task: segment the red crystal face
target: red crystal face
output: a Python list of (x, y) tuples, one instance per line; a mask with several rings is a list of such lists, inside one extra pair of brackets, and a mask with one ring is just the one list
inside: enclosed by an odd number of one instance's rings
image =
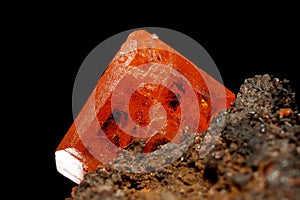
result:
[[(111, 166), (118, 151), (127, 147), (133, 143), (143, 140), (145, 142), (144, 153), (154, 152), (160, 145), (171, 142), (178, 143), (180, 136), (187, 133), (200, 133), (206, 130), (212, 118), (216, 116), (221, 110), (228, 108), (235, 98), (234, 94), (183, 56), (157, 38), (145, 31), (141, 30), (132, 33), (111, 62), (76, 119), (57, 149), (56, 154), (58, 170), (72, 180), (78, 183), (85, 172), (93, 170), (100, 165)], [(67, 169), (67, 163), (61, 160), (66, 156), (77, 166), (76, 170)]]

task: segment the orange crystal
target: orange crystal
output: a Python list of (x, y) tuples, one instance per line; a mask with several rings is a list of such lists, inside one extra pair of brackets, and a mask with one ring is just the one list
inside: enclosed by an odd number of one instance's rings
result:
[(93, 170), (97, 167), (102, 165), (106, 167), (115, 157), (118, 150), (127, 147), (134, 142), (142, 139), (146, 141), (144, 151), (145, 153), (154, 151), (157, 146), (169, 142), (177, 142), (179, 137), (182, 133), (182, 127), (189, 127), (189, 132), (195, 132), (199, 133), (205, 131), (209, 125), (212, 118), (216, 116), (223, 109), (228, 108), (235, 98), (233, 93), (205, 72), (200, 69), (178, 52), (153, 35), (143, 30), (139, 30), (130, 34), (99, 80), (95, 88), (55, 152), (57, 169), (62, 174), (78, 184), (85, 173)]

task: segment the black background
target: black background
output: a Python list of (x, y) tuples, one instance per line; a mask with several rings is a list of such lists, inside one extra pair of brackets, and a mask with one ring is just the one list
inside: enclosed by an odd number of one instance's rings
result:
[(27, 159), (29, 164), (25, 164), (31, 172), (26, 172), (27, 178), (35, 184), (27, 191), (26, 196), (44, 196), (50, 199), (63, 199), (69, 196), (72, 188), (76, 184), (64, 177), (56, 171), (54, 153), (56, 148), (73, 121), (72, 110), (72, 89), (77, 72), (81, 64), (90, 51), (107, 38), (129, 29), (143, 27), (162, 27), (172, 29), (188, 35), (199, 43), (210, 55), (218, 67), (226, 87), (237, 93), (245, 78), (267, 73), (279, 78), (290, 80), (297, 97), (300, 90), (297, 70), (299, 66), (298, 19), (295, 5), (229, 5), (179, 4), (173, 3), (164, 7), (158, 2), (144, 2), (138, 6), (128, 2), (95, 3), (78, 1), (78, 3), (32, 5), (31, 10), (23, 10), (22, 14), (13, 21), (17, 23), (17, 37), (25, 43), (19, 47), (18, 54), (29, 53), (25, 58), (29, 63), (25, 71), (31, 76), (22, 76), (22, 69), (20, 74), (25, 80), (21, 82), (28, 89), (35, 88), (34, 92), (28, 94), (22, 97), (30, 101), (21, 113), (29, 112), (29, 122), (23, 129), (30, 130), (30, 136), (34, 136), (35, 143), (29, 148), (31, 152)]

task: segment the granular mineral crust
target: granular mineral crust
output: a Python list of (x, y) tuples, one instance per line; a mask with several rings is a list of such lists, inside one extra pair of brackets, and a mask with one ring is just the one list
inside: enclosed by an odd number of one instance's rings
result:
[[(192, 145), (174, 162), (158, 170), (147, 173), (132, 173), (123, 169), (121, 164), (119, 170), (98, 168), (94, 171), (87, 173), (79, 185), (73, 188), (68, 200), (99, 199), (121, 200), (130, 199), (172, 200), (191, 199), (273, 199), (300, 199), (300, 126), (299, 115), (295, 99), (295, 94), (290, 87), (288, 80), (280, 80), (269, 75), (265, 74), (246, 79), (236, 96), (237, 98), (230, 108), (221, 112), (212, 121), (206, 132), (194, 136)], [(132, 151), (141, 152), (141, 144), (135, 144), (130, 147)], [(140, 167), (155, 166), (155, 162), (151, 163), (141, 163)], [(168, 147), (163, 145), (159, 148), (168, 151)], [(168, 159), (167, 157), (160, 157), (161, 160)]]

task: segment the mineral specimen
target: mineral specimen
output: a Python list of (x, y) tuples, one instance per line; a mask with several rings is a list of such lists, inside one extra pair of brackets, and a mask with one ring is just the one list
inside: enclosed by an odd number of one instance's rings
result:
[(84, 106), (76, 118), (55, 152), (57, 169), (62, 174), (78, 184), (85, 173), (94, 170), (101, 165), (105, 168), (112, 167), (114, 159), (119, 151), (138, 141), (144, 144), (144, 153), (154, 152), (160, 145), (168, 143), (178, 143), (181, 136), (186, 133), (200, 133), (206, 130), (212, 118), (216, 116), (221, 110), (228, 108), (235, 98), (233, 93), (178, 52), (160, 40), (156, 34), (151, 34), (143, 30), (139, 30), (131, 33), (104, 72)]

